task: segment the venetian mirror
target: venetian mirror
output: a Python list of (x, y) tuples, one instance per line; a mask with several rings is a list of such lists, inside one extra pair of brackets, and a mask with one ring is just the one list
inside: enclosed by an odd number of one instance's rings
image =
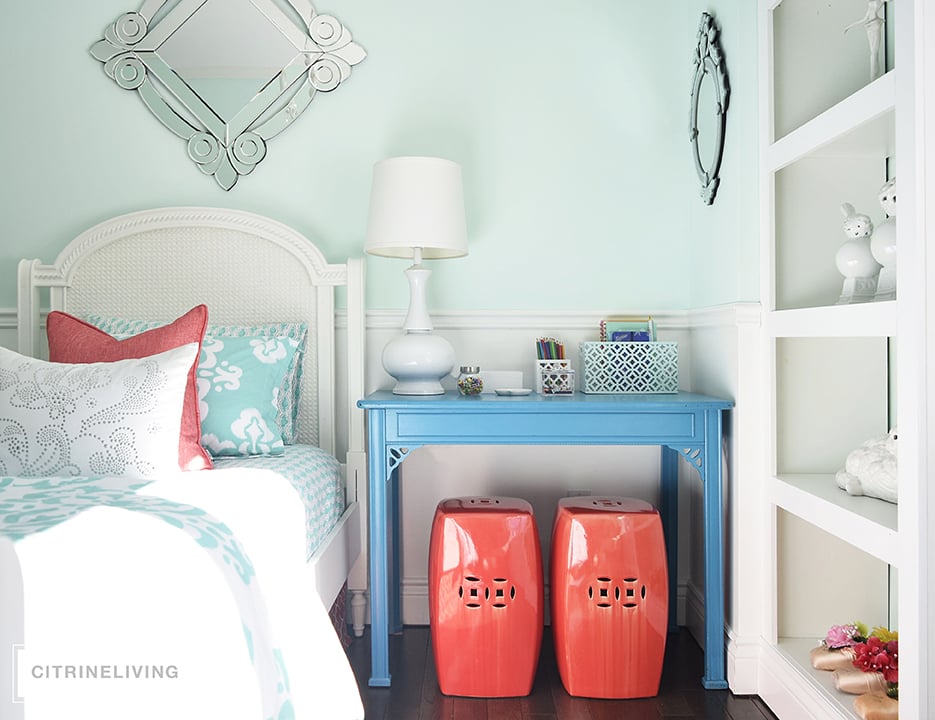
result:
[(719, 173), (723, 152), (729, 91), (728, 78), (718, 37), (718, 30), (711, 15), (702, 12), (694, 55), (694, 72), (692, 84), (690, 137), (696, 171), (701, 184), (700, 194), (706, 205), (713, 203), (719, 184)]
[(351, 67), (365, 59), (366, 52), (352, 40), (351, 34), (334, 16), (317, 14), (308, 0), (143, 0), (140, 10), (123, 14), (104, 31), (104, 38), (90, 47), (92, 56), (103, 63), (106, 74), (122, 89), (137, 92), (148, 109), (164, 126), (187, 143), (188, 156), (204, 174), (213, 176), (222, 188), (229, 191), (241, 176), (251, 173), (266, 154), (268, 140), (290, 126), (320, 92), (331, 92), (350, 76)]

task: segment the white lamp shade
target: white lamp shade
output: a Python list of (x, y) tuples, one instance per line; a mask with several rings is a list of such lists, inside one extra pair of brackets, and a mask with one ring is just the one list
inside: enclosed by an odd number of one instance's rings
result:
[(380, 161), (374, 165), (366, 242), (364, 248), (367, 253), (381, 256), (407, 258), (413, 257), (413, 248), (422, 248), (422, 257), (427, 259), (460, 257), (467, 254), (467, 242), (461, 171), (459, 164), (446, 159), (427, 157), (396, 157)]

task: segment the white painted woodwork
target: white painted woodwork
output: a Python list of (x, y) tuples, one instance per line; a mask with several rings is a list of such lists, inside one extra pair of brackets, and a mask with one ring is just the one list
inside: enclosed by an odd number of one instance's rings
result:
[[(929, 378), (932, 298), (926, 287), (934, 267), (926, 248), (927, 220), (935, 206), (924, 180), (935, 170), (935, 156), (927, 140), (935, 136), (935, 92), (930, 86), (935, 73), (935, 9), (923, 0), (896, 0), (887, 4), (888, 73), (870, 83), (866, 35), (841, 31), (866, 13), (866, 1), (761, 0), (759, 5), (760, 89), (760, 224), (763, 370), (765, 375), (762, 420), (766, 441), (758, 483), (764, 487), (758, 530), (765, 568), (762, 586), (749, 591), (762, 601), (756, 689), (780, 718), (854, 718), (853, 697), (836, 692), (831, 674), (813, 670), (807, 655), (831, 625), (857, 620), (899, 628), (900, 636), (900, 716), (931, 717), (935, 707), (935, 692), (928, 681), (935, 630), (928, 618), (935, 579), (928, 569), (933, 496), (928, 492), (929, 458), (934, 447), (928, 421), (935, 409)], [(886, 177), (896, 175), (900, 185), (898, 295), (897, 301), (836, 307), (841, 282), (832, 259), (842, 240), (840, 203), (850, 202), (878, 223), (883, 217), (875, 196)], [(849, 450), (894, 425), (899, 425), (900, 504), (845, 494), (833, 481)]]

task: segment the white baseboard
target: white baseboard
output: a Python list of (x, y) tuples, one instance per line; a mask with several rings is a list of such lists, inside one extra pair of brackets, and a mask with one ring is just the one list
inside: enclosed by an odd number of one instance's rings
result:
[(430, 625), (428, 601), (428, 587), (427, 578), (421, 580), (415, 579), (404, 580), (401, 585), (401, 602), (402, 620), (405, 625)]
[(690, 582), (679, 588), (679, 599), (680, 607), (679, 624), (688, 628), (700, 647), (705, 648), (704, 597), (703, 591), (694, 584)]
[[(749, 695), (758, 694), (759, 673), (761, 658), (761, 642), (759, 637), (753, 638), (738, 637), (729, 626), (726, 630), (727, 680), (732, 692), (739, 695)], [(679, 587), (679, 624), (687, 627), (701, 648), (705, 648), (704, 615), (704, 598), (703, 591), (691, 582)]]
[(759, 673), (761, 657), (761, 643), (759, 638), (750, 639), (737, 637), (729, 633), (729, 638), (727, 644), (727, 679), (732, 692), (739, 695), (751, 695), (758, 694)]

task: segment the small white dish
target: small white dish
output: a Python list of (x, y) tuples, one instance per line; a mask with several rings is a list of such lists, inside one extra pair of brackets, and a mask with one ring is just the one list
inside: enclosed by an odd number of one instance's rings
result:
[(528, 388), (497, 388), (493, 391), (498, 395), (503, 396), (523, 396), (531, 394), (532, 390)]

